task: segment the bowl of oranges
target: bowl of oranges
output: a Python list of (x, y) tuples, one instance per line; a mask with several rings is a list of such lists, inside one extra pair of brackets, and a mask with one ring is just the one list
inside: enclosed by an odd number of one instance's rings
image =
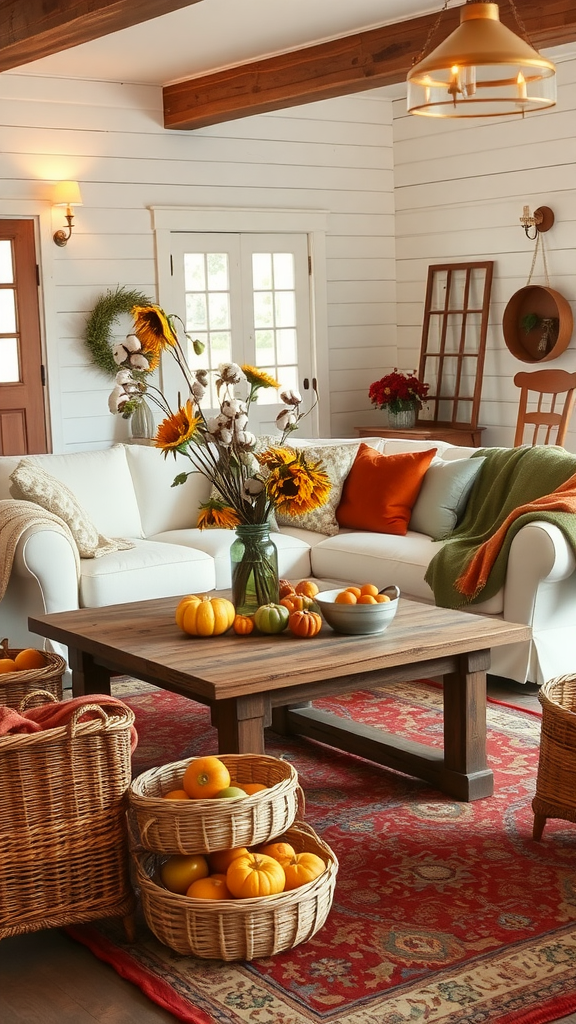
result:
[(319, 593), (315, 598), (323, 616), (330, 627), (337, 632), (347, 634), (376, 634), (384, 632), (393, 620), (397, 612), (400, 594), (399, 588), (393, 585), (380, 589), (374, 584), (368, 583), (355, 586), (343, 587)]

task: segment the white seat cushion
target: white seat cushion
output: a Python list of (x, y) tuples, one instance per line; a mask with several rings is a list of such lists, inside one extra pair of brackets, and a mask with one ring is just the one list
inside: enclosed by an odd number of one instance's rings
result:
[[(441, 547), (442, 542), (435, 542), (429, 537), (409, 530), (405, 536), (378, 533), (342, 530), (338, 536), (328, 538), (311, 548), (311, 559), (314, 576), (321, 578), (339, 578), (360, 584), (370, 582), (381, 588), (394, 583), (408, 596), (433, 603), (433, 592), (423, 577), (430, 561)], [(503, 593), (502, 591), (489, 602), (483, 602), (482, 614), (498, 614), (503, 612)], [(481, 610), (475, 606), (476, 612)]]
[[(216, 589), (228, 589), (231, 584), (230, 548), (236, 536), (233, 530), (218, 529), (166, 531), (149, 539), (154, 542), (159, 541), (165, 544), (187, 545), (191, 548), (204, 552), (214, 560), (216, 584)], [(299, 530), (292, 533), (271, 532), (271, 538), (277, 546), (279, 574), (280, 578), (301, 579), (311, 576), (310, 553), (310, 544), (301, 536), (296, 535), (307, 532)], [(321, 535), (314, 535), (321, 540)]]
[(82, 560), (79, 589), (80, 605), (86, 607), (99, 607), (114, 604), (212, 591), (216, 586), (215, 572), (213, 560), (204, 552), (173, 544), (166, 544), (138, 539), (131, 550), (115, 552), (94, 560)]

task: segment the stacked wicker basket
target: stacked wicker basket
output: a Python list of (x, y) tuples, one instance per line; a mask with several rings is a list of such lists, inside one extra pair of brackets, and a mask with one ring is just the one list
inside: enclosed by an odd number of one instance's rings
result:
[[(97, 704), (75, 709), (66, 724), (30, 733), (17, 733), (0, 736), (0, 939), (12, 935), (114, 915), (124, 917), (128, 928), (135, 901), (129, 879), (125, 797), (130, 783), (132, 711), (120, 704), (110, 714)], [(21, 709), (31, 702), (52, 701), (57, 709), (65, 707), (67, 702), (58, 703), (49, 691), (29, 694)]]
[[(62, 680), (66, 665), (64, 659), (55, 653), (42, 651), (46, 666), (33, 669), (28, 669), (0, 674), (0, 704), (13, 708), (18, 709), (22, 700), (33, 691), (43, 690), (49, 692), (58, 700), (62, 700)], [(13, 659), (23, 650), (8, 648), (6, 639), (1, 642), (2, 656)]]
[[(218, 755), (238, 783), (263, 782), (267, 788), (241, 800), (164, 800), (162, 794), (179, 787), (190, 759), (147, 771), (133, 781), (129, 794), (134, 836), (134, 859), (137, 883), (147, 924), (159, 940), (180, 954), (227, 960), (252, 960), (290, 949), (312, 937), (324, 925), (332, 902), (338, 865), (335, 854), (305, 822), (296, 819), (305, 804), (296, 771), (289, 762), (264, 755)], [(205, 854), (242, 846), (249, 847), (281, 838), (287, 840), (299, 853), (305, 850), (318, 854), (327, 866), (319, 877), (295, 890), (271, 896), (249, 899), (216, 901), (190, 898), (169, 892), (160, 882), (158, 871), (165, 858), (174, 854)]]

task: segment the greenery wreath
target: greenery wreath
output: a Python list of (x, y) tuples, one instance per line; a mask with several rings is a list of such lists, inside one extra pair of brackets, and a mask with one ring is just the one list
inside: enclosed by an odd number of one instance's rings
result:
[(112, 351), (112, 328), (122, 315), (129, 314), (134, 306), (149, 306), (154, 304), (150, 298), (138, 290), (129, 290), (119, 286), (114, 292), (109, 291), (98, 299), (86, 322), (84, 340), (91, 354), (93, 361), (97, 367), (110, 376), (115, 377), (119, 369), (114, 359)]

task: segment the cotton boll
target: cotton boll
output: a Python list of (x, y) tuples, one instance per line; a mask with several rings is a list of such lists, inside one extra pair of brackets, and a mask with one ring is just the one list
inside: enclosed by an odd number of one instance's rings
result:
[(279, 430), (284, 431), (288, 428), (295, 425), (298, 423), (296, 414), (289, 409), (283, 409), (278, 415), (275, 422)]
[(132, 368), (140, 370), (149, 370), (149, 365), (148, 361), (145, 356), (137, 352), (135, 352), (129, 355), (129, 363)]
[(118, 366), (123, 365), (126, 361), (129, 355), (129, 353), (123, 343), (119, 343), (113, 346), (112, 351), (113, 359)]
[(131, 334), (126, 336), (124, 343), (123, 343), (128, 352), (136, 352), (141, 350), (142, 346), (140, 340), (137, 335)]
[(120, 412), (128, 400), (128, 396), (124, 389), (121, 385), (116, 385), (109, 397), (108, 402), (109, 411), (114, 414)]

